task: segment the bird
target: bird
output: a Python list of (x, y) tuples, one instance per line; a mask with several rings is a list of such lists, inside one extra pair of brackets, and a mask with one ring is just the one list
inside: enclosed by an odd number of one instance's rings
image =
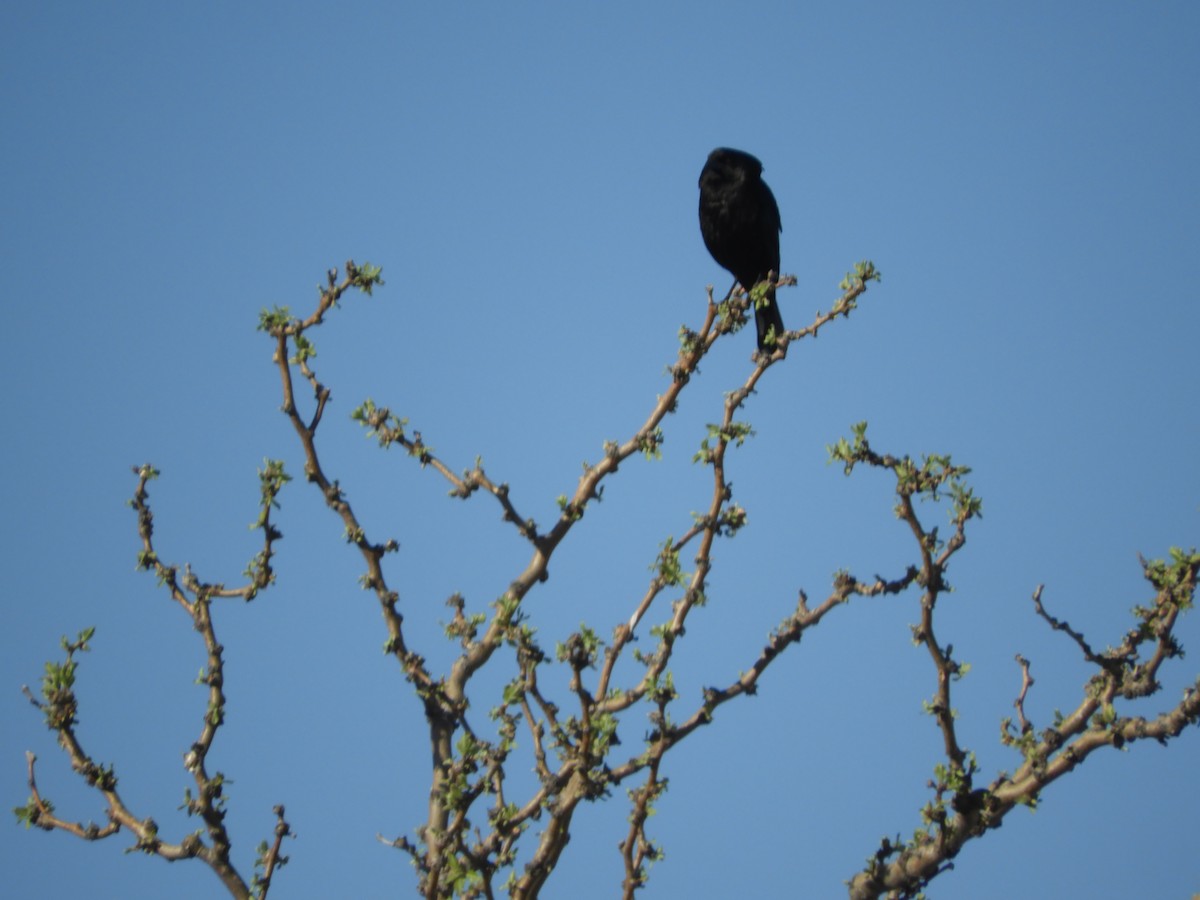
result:
[[(704, 243), (714, 260), (733, 275), (744, 290), (749, 291), (772, 272), (778, 277), (780, 260), (779, 235), (782, 230), (780, 214), (774, 195), (761, 176), (763, 167), (759, 159), (744, 151), (722, 147), (710, 153), (700, 175), (699, 222)], [(755, 316), (758, 350), (765, 353), (773, 351), (775, 342), (785, 331), (776, 299), (776, 290), (772, 288), (767, 291), (762, 305), (755, 308)]]

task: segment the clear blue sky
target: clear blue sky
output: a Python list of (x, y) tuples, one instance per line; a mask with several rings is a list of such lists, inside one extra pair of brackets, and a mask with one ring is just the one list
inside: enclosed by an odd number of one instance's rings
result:
[[(747, 407), (758, 434), (732, 457), (730, 476), (751, 525), (718, 548), (708, 607), (692, 619), (676, 673), (687, 701), (746, 667), (801, 588), (823, 597), (835, 569), (896, 576), (912, 552), (882, 476), (843, 477), (823, 449), (863, 418), (878, 449), (946, 453), (973, 467), (985, 514), (957, 561), (939, 629), (973, 669), (956, 694), (962, 736), (989, 776), (1018, 762), (996, 739), (1019, 686), (1018, 651), (1033, 661), (1035, 721), (1076, 705), (1086, 673), (1073, 647), (1036, 620), (1028, 596), (1043, 582), (1047, 604), (1101, 646), (1120, 640), (1132, 605), (1148, 598), (1136, 557), (1200, 543), (1200, 412), (1196, 355), (1200, 130), (1200, 7), (1194, 4), (728, 4), (10, 3), (0, 9), (0, 235), (7, 296), (1, 360), (6, 486), (0, 643), (0, 784), (6, 808), (25, 802), (23, 751), (38, 752), (41, 787), (73, 819), (102, 816), (18, 688), (36, 682), (60, 635), (98, 626), (81, 671), (81, 735), (98, 759), (114, 763), (128, 802), (177, 840), (190, 826), (176, 810), (188, 781), (180, 757), (199, 730), (201, 646), (182, 613), (135, 566), (132, 464), (150, 460), (164, 472), (152, 491), (161, 555), (231, 584), (255, 551), (256, 468), (267, 455), (301, 468), (256, 314), (271, 303), (309, 309), (325, 269), (350, 257), (383, 265), (387, 286), (371, 299), (354, 298), (314, 337), (334, 400), (323, 429), (325, 459), (370, 528), (403, 544), (390, 569), (415, 643), (436, 663), (451, 652), (437, 634), (451, 592), (482, 609), (524, 565), (526, 552), (487, 497), (450, 502), (440, 477), (365, 441), (347, 415), (367, 395), (407, 416), (455, 470), (479, 456), (542, 523), (606, 439), (629, 436), (664, 388), (679, 325), (703, 320), (705, 284), (729, 285), (703, 248), (695, 221), (696, 177), (710, 148), (730, 144), (760, 156), (783, 213), (782, 267), (800, 280), (780, 301), (793, 328), (830, 303), (845, 269), (868, 257), (885, 273), (853, 318), (794, 348)], [(646, 896), (837, 896), (881, 838), (914, 829), (940, 742), (920, 703), (935, 687), (926, 654), (909, 643), (916, 595), (842, 608), (776, 665), (753, 700), (732, 705), (669, 759), (670, 788), (651, 830), (668, 852)], [(210, 759), (232, 779), (230, 825), (245, 872), (281, 801), (298, 836), (272, 897), (407, 896), (415, 878), (405, 858), (375, 842), (416, 827), (426, 798), (428, 749), (419, 705), (380, 648), (385, 636), (374, 600), (356, 588), (361, 563), (312, 489), (298, 479), (284, 493), (276, 589), (216, 612), (228, 660), (229, 720)], [(1200, 889), (1200, 733), (1100, 755), (964, 854), (930, 892), (938, 897), (1183, 897)], [(753, 338), (744, 332), (718, 349), (667, 428), (664, 460), (626, 464), (528, 603), (548, 645), (585, 620), (606, 636), (641, 596), (658, 543), (706, 502), (708, 475), (689, 461), (725, 392), (744, 381)], [(121, 854), (125, 836), (97, 844), (0, 827), (0, 868), (11, 896), (213, 897), (220, 889), (205, 867)], [(550, 896), (615, 896), (626, 805), (621, 797), (582, 812)], [(1195, 653), (1165, 673), (1166, 692), (1129, 712), (1156, 713), (1197, 674)], [(645, 725), (636, 715), (620, 729), (633, 752)], [(1200, 620), (1191, 615), (1179, 635), (1195, 652)]]

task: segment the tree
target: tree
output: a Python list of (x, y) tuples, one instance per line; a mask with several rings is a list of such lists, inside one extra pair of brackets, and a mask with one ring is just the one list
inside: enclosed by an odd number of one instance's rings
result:
[[(651, 865), (663, 855), (647, 824), (667, 784), (668, 752), (719, 719), (722, 706), (754, 693), (780, 655), (842, 606), (880, 595), (916, 595), (920, 614), (912, 640), (928, 652), (936, 687), (926, 707), (944, 746), (913, 836), (883, 839), (859, 873), (848, 873), (851, 897), (913, 896), (949, 865), (966, 843), (998, 827), (1015, 807), (1036, 805), (1043, 788), (1072, 771), (1097, 750), (1151, 738), (1164, 743), (1200, 719), (1200, 679), (1177, 703), (1151, 715), (1134, 714), (1133, 702), (1158, 694), (1160, 667), (1182, 653), (1174, 632), (1180, 615), (1193, 605), (1200, 554), (1172, 548), (1169, 558), (1141, 561), (1153, 596), (1133, 610), (1133, 626), (1104, 651), (1045, 607), (1040, 587), (1032, 596), (1034, 610), (1093, 670), (1074, 708), (1038, 726), (1025, 713), (1033, 663), (1020, 656), (1016, 717), (1003, 720), (1000, 740), (1016, 754), (1016, 769), (985, 781), (972, 751), (960, 742), (951, 692), (969, 668), (934, 629), (940, 600), (951, 590), (947, 569), (966, 543), (969, 524), (982, 515), (982, 502), (967, 482), (970, 470), (943, 454), (895, 455), (874, 449), (861, 422), (828, 449), (848, 475), (861, 466), (883, 472), (895, 483), (896, 514), (912, 535), (912, 561), (901, 570), (865, 578), (840, 569), (822, 600), (811, 603), (804, 590), (741, 673), (690, 698), (675, 690), (671, 665), (691, 649), (685, 627), (707, 604), (716, 540), (733, 538), (748, 521), (732, 487), (733, 453), (754, 431), (739, 417), (771, 367), (785, 363), (790, 349), (854, 312), (878, 273), (870, 262), (856, 264), (831, 307), (754, 359), (744, 382), (728, 393), (694, 458), (712, 472), (708, 503), (658, 546), (644, 594), (627, 620), (584, 625), (552, 649), (542, 645), (525, 600), (549, 575), (549, 563), (624, 463), (636, 454), (659, 458), (665, 423), (716, 342), (742, 329), (753, 303), (795, 280), (785, 277), (716, 303), (710, 289), (705, 320), (697, 329), (682, 328), (670, 384), (632, 435), (605, 443), (601, 457), (586, 465), (573, 495), (558, 498), (559, 515), (546, 527), (523, 514), (510, 486), (487, 474), (480, 459), (458, 475), (404, 418), (367, 398), (351, 415), (382, 448), (398, 447), (448, 483), (456, 499), (490, 493), (505, 521), (528, 546), (528, 560), (486, 610), (470, 608), (462, 595), (449, 597), (445, 636), (459, 647), (449, 668), (437, 671), (408, 637), (398, 593), (389, 582), (385, 560), (399, 543), (368, 533), (316, 440), (332, 393), (315, 372), (312, 334), (352, 289), (370, 294), (383, 284), (379, 268), (352, 263), (328, 272), (315, 310), (301, 319), (285, 307), (263, 312), (259, 327), (273, 342), (285, 413), (303, 449), (304, 479), (315, 487), (364, 561), (360, 585), (376, 597), (386, 628), (385, 650), (422, 702), (431, 750), (429, 807), (414, 841), (402, 835), (386, 842), (412, 859), (424, 896), (539, 896), (566, 847), (578, 809), (623, 787), (630, 801), (629, 827), (620, 844), (626, 898), (646, 886)], [(280, 804), (272, 841), (262, 841), (250, 878), (235, 863), (226, 822), (225, 773), (211, 769), (209, 754), (225, 721), (226, 658), (215, 624), (223, 599), (252, 600), (275, 582), (276, 509), (289, 476), (280, 461), (268, 460), (259, 472), (261, 549), (245, 570), (245, 583), (232, 589), (158, 556), (148, 486), (159, 473), (149, 464), (135, 468), (139, 563), (187, 614), (204, 644), (207, 663), (199, 678), (208, 695), (198, 735), (183, 759), (192, 780), (183, 805), (201, 826), (174, 842), (122, 797), (115, 766), (96, 762), (78, 728), (78, 656), (90, 648), (94, 627), (62, 641), (64, 659), (47, 664), (39, 698), (26, 689), (81, 777), (104, 798), (108, 820), (103, 826), (64, 819), (37, 787), (34, 755), (28, 754), (29, 800), (14, 813), (26, 825), (97, 841), (127, 830), (136, 849), (169, 860), (199, 859), (210, 867), (233, 897), (268, 896), (292, 828)], [(645, 738), (629, 750), (617, 734), (624, 722), (627, 734), (646, 708)], [(950, 511), (948, 535), (917, 507), (919, 500)], [(520, 759), (537, 773), (527, 785), (509, 774)], [(650, 639), (649, 650), (633, 646), (639, 631)], [(476, 708), (486, 696), (486, 719)]]

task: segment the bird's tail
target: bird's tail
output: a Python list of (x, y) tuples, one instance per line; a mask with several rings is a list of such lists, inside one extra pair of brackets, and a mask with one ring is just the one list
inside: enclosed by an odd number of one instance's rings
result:
[[(776, 299), (776, 290), (772, 287), (766, 294), (761, 305), (755, 305), (755, 319), (757, 334), (757, 343), (759, 351), (766, 353), (773, 352), (775, 348), (775, 341), (784, 334), (785, 329)], [(770, 343), (767, 342), (770, 334)]]

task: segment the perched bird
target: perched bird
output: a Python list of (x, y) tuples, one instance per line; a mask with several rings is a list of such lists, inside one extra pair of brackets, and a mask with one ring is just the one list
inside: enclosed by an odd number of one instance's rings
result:
[[(779, 234), (782, 230), (779, 210), (773, 194), (761, 177), (762, 163), (746, 152), (728, 148), (717, 148), (711, 152), (700, 175), (699, 217), (701, 233), (706, 247), (716, 262), (731, 273), (747, 292), (774, 271), (778, 278), (780, 261)], [(755, 308), (758, 349), (765, 352), (773, 350), (774, 340), (785, 331), (773, 287), (765, 294), (764, 305)]]

